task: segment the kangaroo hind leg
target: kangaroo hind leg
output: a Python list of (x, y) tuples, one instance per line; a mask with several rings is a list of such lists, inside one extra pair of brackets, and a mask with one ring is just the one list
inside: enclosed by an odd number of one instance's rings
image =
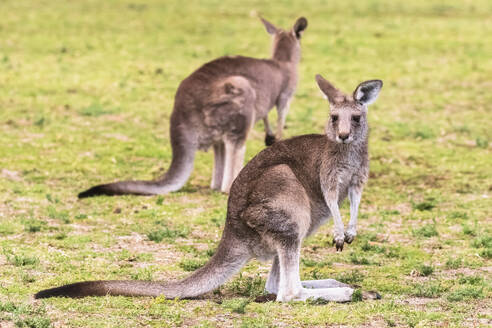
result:
[(265, 131), (266, 136), (265, 137), (265, 145), (268, 146), (269, 146), (276, 142), (276, 139), (274, 134), (272, 130), (271, 129), (268, 117), (268, 115), (263, 119)]
[(250, 83), (246, 78), (239, 76), (230, 76), (220, 82), (219, 93), (216, 103), (215, 115), (215, 119), (222, 133), (222, 141), (224, 145), (223, 154), (223, 170), (222, 179), (220, 183), (220, 190), (223, 192), (228, 192), (234, 180), (242, 168), (245, 151), (245, 142), (250, 131), (255, 121), (254, 104), (256, 94)]
[[(305, 301), (309, 299), (315, 300), (320, 299), (324, 301), (345, 302), (351, 301), (355, 289), (348, 285), (333, 279), (318, 280), (300, 281), (299, 274), (299, 251), (294, 248), (284, 247), (279, 249), (278, 257), (275, 257), (270, 274), (269, 274), (265, 288), (268, 293), (277, 294), (277, 301), (285, 302), (288, 301)], [(379, 299), (382, 297), (376, 292), (363, 292), (362, 299)]]
[(294, 244), (290, 245), (283, 245), (278, 249), (279, 269), (279, 283), (277, 297), (277, 301), (286, 302), (300, 299), (302, 291), (302, 287), (299, 272), (299, 267), (300, 247)]
[(246, 147), (245, 144), (245, 140), (239, 141), (239, 142), (226, 139), (225, 143), (225, 154), (223, 176), (221, 186), (221, 191), (228, 193), (232, 183), (242, 168), (243, 164)]
[[(267, 293), (276, 294), (278, 293), (279, 276), (280, 272), (278, 255), (277, 257), (276, 255), (273, 261), (272, 266), (265, 285), (265, 290)], [(309, 280), (301, 281), (302, 287), (311, 289), (326, 288), (351, 287), (350, 285), (338, 281), (334, 279), (324, 279), (320, 280)]]
[(280, 140), (282, 137), (283, 130), (285, 126), (286, 118), (290, 108), (290, 96), (280, 96), (276, 106), (277, 110), (277, 121), (276, 134), (275, 136), (276, 140)]
[(213, 176), (212, 174), (211, 188), (215, 190), (221, 190), (222, 182), (224, 174), (225, 166), (225, 146), (222, 141), (213, 145), (214, 157)]
[(278, 256), (275, 256), (272, 265), (272, 267), (268, 276), (265, 286), (265, 290), (267, 293), (276, 294), (278, 293), (279, 275), (279, 261)]
[(279, 249), (280, 280), (278, 293), (277, 296), (277, 301), (305, 301), (309, 299), (321, 299), (325, 301), (346, 302), (351, 301), (354, 289), (349, 287), (321, 288), (312, 289), (304, 288), (300, 280), (299, 273), (299, 249), (289, 248), (284, 247)]

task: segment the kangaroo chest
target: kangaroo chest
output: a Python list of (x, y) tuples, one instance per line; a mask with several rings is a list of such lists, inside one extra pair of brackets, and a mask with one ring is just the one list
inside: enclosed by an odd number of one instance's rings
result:
[(350, 160), (341, 158), (343, 159), (337, 159), (336, 163), (329, 163), (330, 165), (323, 167), (320, 172), (320, 183), (321, 193), (316, 201), (312, 203), (311, 221), (311, 225), (307, 233), (308, 236), (312, 234), (323, 224), (328, 220), (331, 214), (325, 198), (325, 194), (336, 193), (338, 196), (338, 203), (340, 203), (348, 196), (348, 189), (354, 180), (354, 176), (362, 170), (362, 159), (355, 158)]
[(339, 201), (342, 201), (346, 196), (353, 177), (357, 172), (360, 167), (356, 165), (351, 164), (347, 164), (347, 166), (337, 170), (336, 175), (336, 180), (337, 188), (339, 196)]
[(324, 194), (329, 193), (337, 193), (339, 203), (347, 197), (348, 189), (353, 182), (355, 177), (363, 171), (362, 164), (362, 159), (358, 156), (352, 156), (350, 154), (343, 156), (338, 156), (331, 158), (326, 165), (323, 165), (320, 175), (321, 188)]

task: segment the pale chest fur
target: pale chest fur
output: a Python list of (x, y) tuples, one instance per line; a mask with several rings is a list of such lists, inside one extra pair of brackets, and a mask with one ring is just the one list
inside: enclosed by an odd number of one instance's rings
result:
[(362, 166), (362, 162), (361, 158), (355, 157), (343, 162), (337, 170), (336, 174), (337, 178), (337, 187), (339, 195), (339, 201), (342, 201), (346, 196), (348, 192), (350, 185), (357, 181), (359, 176), (364, 170)]
[[(338, 154), (334, 156), (325, 157), (321, 164), (319, 173), (320, 185), (323, 195), (320, 195), (321, 199), (326, 195), (337, 195), (339, 203), (344, 200), (347, 196), (350, 185), (360, 180), (366, 170), (365, 165), (367, 165), (367, 158), (360, 156), (361, 152), (349, 152), (351, 153)], [(331, 214), (327, 204), (325, 200), (320, 200), (323, 202), (312, 208), (311, 224), (306, 236), (308, 236), (312, 234), (323, 224), (328, 220)]]
[(326, 162), (321, 166), (320, 175), (321, 188), (324, 194), (330, 194), (337, 193), (339, 202), (343, 201), (347, 196), (350, 185), (357, 183), (362, 180), (365, 180), (364, 176), (367, 171), (367, 164), (368, 162), (364, 152), (362, 152), (358, 149), (354, 149), (352, 150), (335, 154), (326, 159)]

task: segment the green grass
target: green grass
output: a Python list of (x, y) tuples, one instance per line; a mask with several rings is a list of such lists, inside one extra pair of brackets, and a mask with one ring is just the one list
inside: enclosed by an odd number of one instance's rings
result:
[[(490, 118), (492, 62), (492, 5), (490, 1), (321, 0), (252, 2), (236, 1), (119, 1), (48, 1), (8, 0), (0, 2), (0, 261), (0, 327), (116, 327), (161, 326), (212, 327), (219, 326), (252, 327), (302, 326), (486, 327), (491, 321), (492, 175), (490, 168), (492, 129)], [(286, 136), (322, 132), (329, 110), (313, 79), (318, 72), (348, 93), (362, 80), (378, 78), (385, 82), (379, 100), (369, 109), (371, 172), (361, 205), (357, 240), (337, 254), (331, 244), (331, 222), (306, 241), (302, 251), (301, 275), (303, 279), (333, 278), (382, 293), (383, 300), (337, 304), (252, 302), (263, 290), (269, 266), (253, 260), (225, 286), (197, 301), (115, 297), (33, 301), (31, 296), (40, 289), (82, 280), (103, 279), (143, 279), (168, 280), (181, 278), (207, 261), (216, 248), (225, 219), (227, 196), (208, 190), (212, 169), (212, 153), (198, 153), (192, 177), (181, 192), (156, 197), (104, 197), (77, 201), (77, 193), (94, 184), (132, 178), (147, 179), (159, 176), (170, 164), (169, 119), (178, 83), (207, 60), (228, 54), (268, 57), (271, 41), (257, 17), (259, 13), (281, 27), (290, 27), (298, 16), (305, 15), (310, 22), (302, 40), (303, 51), (299, 83), (287, 121)], [(246, 158), (250, 159), (264, 147), (261, 122), (248, 138)], [(341, 210), (346, 223), (349, 215), (346, 203)]]

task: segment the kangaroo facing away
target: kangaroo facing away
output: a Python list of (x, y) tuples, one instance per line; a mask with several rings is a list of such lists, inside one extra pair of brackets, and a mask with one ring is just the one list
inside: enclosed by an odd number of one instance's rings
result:
[[(299, 273), (300, 250), (303, 239), (310, 235), (331, 216), (334, 222), (334, 240), (337, 250), (342, 250), (345, 242), (351, 243), (356, 235), (357, 214), (363, 187), (368, 177), (368, 139), (367, 106), (375, 101), (382, 86), (382, 80), (372, 80), (361, 83), (351, 96), (343, 94), (318, 74), (316, 79), (320, 88), (329, 100), (331, 111), (324, 135), (304, 135), (278, 142), (261, 152), (246, 165), (232, 185), (228, 202), (227, 216), (222, 237), (216, 252), (208, 263), (181, 281), (166, 283), (142, 281), (97, 281), (76, 283), (42, 291), (36, 294), (36, 298), (59, 296), (77, 297), (111, 295), (140, 296), (156, 296), (163, 295), (167, 298), (193, 298), (217, 288), (238, 271), (253, 257), (263, 260), (273, 259), (273, 264), (266, 283), (266, 291), (277, 295), (277, 301), (303, 300), (310, 298), (319, 298), (329, 301), (351, 301), (354, 290), (351, 286), (332, 279), (301, 281)], [(338, 205), (348, 196), (350, 203), (350, 221), (345, 232)], [(363, 292), (365, 298), (381, 298), (377, 292)]]
[[(163, 194), (178, 190), (185, 184), (192, 171), (195, 153), (198, 149), (206, 150), (212, 145), (214, 153), (214, 165), (211, 188), (224, 192), (228, 192), (233, 181), (243, 166), (246, 139), (250, 130), (258, 120), (263, 119), (266, 133), (265, 144), (270, 145), (281, 138), (290, 100), (294, 93), (298, 78), (297, 67), (301, 57), (300, 41), (301, 35), (307, 26), (307, 20), (301, 16), (295, 23), (292, 29), (288, 31), (276, 28), (273, 24), (261, 18), (267, 32), (273, 35), (273, 53), (271, 59), (260, 59), (238, 56), (225, 56), (205, 64), (180, 83), (175, 96), (174, 106), (170, 122), (170, 136), (172, 148), (172, 161), (169, 169), (162, 177), (153, 181), (123, 181), (95, 186), (79, 194), (79, 198), (101, 195), (118, 195), (129, 194), (144, 195)], [(275, 105), (277, 109), (278, 115), (276, 136), (274, 136), (268, 121), (268, 112)]]

